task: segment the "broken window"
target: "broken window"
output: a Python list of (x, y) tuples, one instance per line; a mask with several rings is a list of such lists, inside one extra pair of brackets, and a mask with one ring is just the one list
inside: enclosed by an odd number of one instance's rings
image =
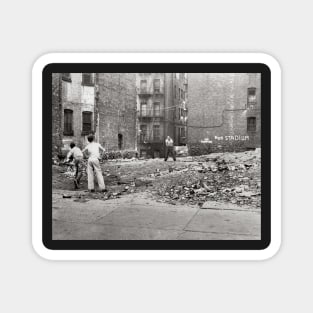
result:
[(83, 134), (90, 134), (88, 133), (92, 132), (92, 112), (82, 112), (82, 130)]
[(154, 116), (158, 116), (156, 117), (160, 116), (160, 102), (155, 102), (154, 105)]
[(256, 117), (248, 117), (247, 120), (247, 131), (254, 132), (256, 131)]
[(160, 125), (153, 125), (153, 141), (159, 141), (160, 139)]
[(142, 102), (141, 105), (141, 116), (145, 117), (146, 115), (147, 117), (147, 103), (146, 102)]
[(160, 93), (160, 79), (155, 79), (154, 82), (154, 92), (156, 93)]
[(250, 88), (248, 88), (248, 106), (253, 105), (257, 104), (256, 103), (256, 88), (252, 87)]
[(63, 130), (64, 135), (72, 136), (73, 134), (73, 111), (69, 109), (65, 109), (64, 112), (64, 132)]
[(91, 86), (93, 86), (93, 77), (92, 73), (82, 73), (82, 85)]
[(141, 80), (140, 83), (140, 92), (143, 93), (147, 93), (147, 80)]

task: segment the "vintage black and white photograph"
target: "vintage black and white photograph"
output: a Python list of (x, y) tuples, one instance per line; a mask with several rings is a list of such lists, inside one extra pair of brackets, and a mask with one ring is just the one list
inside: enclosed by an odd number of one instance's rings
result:
[(52, 240), (261, 240), (261, 73), (75, 73), (52, 73)]

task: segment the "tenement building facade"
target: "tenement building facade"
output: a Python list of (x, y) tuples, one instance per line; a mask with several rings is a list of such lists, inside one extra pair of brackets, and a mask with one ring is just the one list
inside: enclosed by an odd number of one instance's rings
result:
[(205, 144), (210, 147), (211, 151), (235, 151), (258, 148), (261, 144), (261, 74), (257, 73), (188, 73), (188, 99), (189, 103), (188, 120), (188, 143), (190, 147), (199, 144)]
[(74, 141), (78, 146), (83, 147), (87, 142), (87, 136), (90, 134), (95, 134), (97, 140), (105, 147), (109, 150), (113, 150), (136, 149), (136, 85), (135, 74), (119, 73), (54, 73), (52, 79), (52, 110), (53, 126), (52, 124), (53, 153), (58, 154), (63, 150), (68, 150), (70, 142)]
[(138, 149), (141, 156), (154, 157), (159, 157), (164, 155), (165, 136), (171, 136), (174, 141), (175, 146), (186, 145), (187, 133), (187, 100), (188, 82), (186, 73), (137, 73), (136, 77), (137, 95), (138, 136), (137, 134), (138, 145)]

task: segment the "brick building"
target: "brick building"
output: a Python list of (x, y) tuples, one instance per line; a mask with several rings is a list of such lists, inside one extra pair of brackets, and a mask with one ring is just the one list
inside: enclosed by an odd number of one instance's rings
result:
[(130, 149), (134, 150), (136, 147), (136, 97), (135, 74), (119, 73), (54, 73), (52, 79), (52, 109), (53, 127), (52, 131), (53, 149), (54, 154), (60, 153), (62, 149), (68, 151), (70, 142), (75, 141), (78, 146), (82, 147), (87, 144), (87, 136), (91, 133), (95, 134), (97, 140), (109, 150), (119, 150)]
[(137, 73), (136, 77), (137, 95), (138, 134), (138, 148), (140, 155), (144, 156), (157, 157), (164, 155), (164, 149), (165, 139), (167, 135), (172, 137), (176, 146), (181, 145), (186, 145), (187, 121), (187, 97), (188, 83), (186, 73)]
[(189, 105), (188, 118), (188, 144), (191, 146), (201, 143), (205, 144), (209, 147), (211, 151), (235, 151), (255, 148), (261, 146), (261, 74), (255, 73), (188, 73), (188, 101)]
[(98, 117), (98, 129), (97, 133), (99, 142), (109, 151), (116, 150), (135, 150), (137, 145), (136, 136), (136, 73), (98, 73), (96, 82), (98, 87), (96, 98), (97, 99), (96, 106)]

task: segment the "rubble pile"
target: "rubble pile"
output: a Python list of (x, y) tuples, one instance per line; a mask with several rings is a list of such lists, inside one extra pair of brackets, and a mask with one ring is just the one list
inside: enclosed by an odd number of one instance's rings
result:
[[(176, 162), (165, 162), (159, 159), (142, 162), (143, 161), (120, 163), (102, 163), (104, 181), (110, 192), (105, 194), (98, 193), (92, 194), (87, 193), (78, 198), (84, 201), (88, 198), (96, 198), (104, 200), (118, 198), (124, 194), (147, 191), (159, 201), (174, 204), (181, 203), (201, 206), (208, 201), (213, 201), (223, 203), (229, 203), (241, 206), (248, 206), (252, 208), (259, 208), (261, 203), (261, 158), (260, 151), (249, 151), (237, 153), (218, 153), (207, 155), (182, 158)], [(65, 166), (59, 166), (55, 164), (53, 168), (53, 185), (55, 189), (73, 190), (74, 186), (72, 183), (74, 172)], [(84, 174), (79, 190), (87, 190), (87, 180)]]
[(181, 170), (158, 183), (156, 182), (153, 194), (157, 197), (161, 197), (161, 201), (173, 204), (176, 202), (201, 205), (208, 200), (212, 201), (229, 202), (238, 205), (248, 205), (252, 207), (260, 207), (261, 195), (260, 160), (260, 156), (253, 152), (247, 152), (239, 154), (225, 154), (195, 157), (200, 161), (195, 164), (189, 164), (187, 170)]

